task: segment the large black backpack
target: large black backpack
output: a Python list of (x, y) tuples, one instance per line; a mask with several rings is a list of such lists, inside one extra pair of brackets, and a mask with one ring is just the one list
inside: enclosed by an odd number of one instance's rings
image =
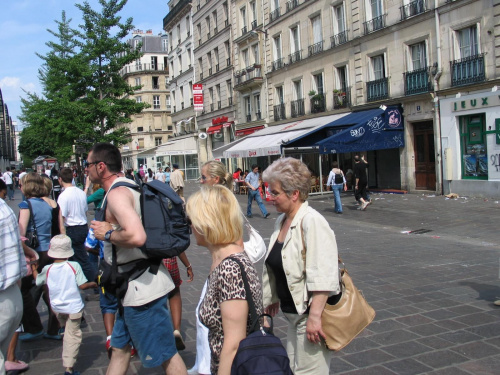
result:
[[(239, 266), (241, 271), (244, 284), (247, 302), (248, 302), (252, 325), (248, 336), (240, 342), (239, 346), (232, 363), (231, 371), (231, 375), (257, 375), (261, 374), (286, 375), (293, 375), (290, 366), (290, 362), (286, 351), (279, 338), (273, 335), (273, 324), (272, 317), (266, 313), (258, 317), (250, 289), (246, 273), (242, 264), (237, 258), (231, 257)], [(269, 321), (270, 327), (261, 327), (260, 319), (265, 316)]]

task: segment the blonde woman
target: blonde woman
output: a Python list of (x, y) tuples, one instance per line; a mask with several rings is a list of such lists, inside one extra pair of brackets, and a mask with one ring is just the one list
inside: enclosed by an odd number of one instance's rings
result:
[(209, 330), (209, 345), (211, 353), (211, 374), (230, 375), (231, 365), (240, 341), (247, 336), (250, 327), (252, 323), (250, 315), (240, 267), (234, 259), (238, 259), (243, 264), (252, 293), (252, 297), (259, 315), (262, 311), (262, 291), (260, 281), (252, 262), (243, 249), (237, 242), (241, 240), (243, 232), (243, 220), (239, 205), (233, 193), (224, 186), (216, 185), (212, 186), (203, 186), (201, 190), (189, 198), (186, 209), (192, 229), (198, 245), (206, 247), (210, 252), (212, 259), (210, 274), (207, 280), (207, 290), (199, 309), (199, 317), (201, 321)]
[(218, 161), (208, 161), (202, 165), (201, 170), (201, 178), (200, 183), (210, 185), (222, 185), (230, 189), (232, 188), (233, 176), (229, 173), (228, 173), (224, 164)]

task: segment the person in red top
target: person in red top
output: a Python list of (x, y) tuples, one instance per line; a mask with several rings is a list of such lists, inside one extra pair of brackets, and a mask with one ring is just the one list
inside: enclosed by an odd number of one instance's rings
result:
[(233, 174), (233, 178), (234, 192), (237, 193), (239, 192), (239, 184), (238, 182), (241, 178), (242, 170), (241, 168), (237, 168), (237, 169)]

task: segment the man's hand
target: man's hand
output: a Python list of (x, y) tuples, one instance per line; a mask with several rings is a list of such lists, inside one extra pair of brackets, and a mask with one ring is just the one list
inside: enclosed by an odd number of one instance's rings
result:
[(104, 221), (104, 222), (92, 220), (90, 228), (94, 230), (94, 235), (96, 239), (103, 241), (105, 240), (104, 237), (107, 231), (112, 230), (112, 227), (110, 223)]

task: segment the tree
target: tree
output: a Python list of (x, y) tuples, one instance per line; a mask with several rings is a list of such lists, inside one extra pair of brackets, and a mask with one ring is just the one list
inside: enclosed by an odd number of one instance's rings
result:
[(131, 122), (130, 116), (141, 112), (148, 104), (138, 103), (130, 97), (138, 87), (131, 86), (120, 74), (123, 67), (141, 57), (140, 46), (133, 48), (124, 40), (133, 28), (131, 17), (122, 23), (119, 15), (128, 0), (99, 0), (102, 9), (98, 12), (86, 2), (75, 6), (82, 11), (83, 24), (72, 30), (63, 10), (61, 21), (56, 21), (58, 28), (57, 32), (48, 30), (57, 40), (46, 43), (51, 49), (45, 56), (38, 55), (43, 61), (43, 65), (39, 71), (39, 79), (43, 88), (43, 97), (27, 92), (27, 98), (22, 99), (22, 120), (30, 127), (35, 126), (36, 130), (30, 130), (30, 134), (38, 133), (53, 142), (53, 149), (59, 153), (54, 156), (68, 160), (74, 142), (87, 146), (97, 142), (112, 142), (118, 146), (130, 141), (129, 129), (120, 125)]

